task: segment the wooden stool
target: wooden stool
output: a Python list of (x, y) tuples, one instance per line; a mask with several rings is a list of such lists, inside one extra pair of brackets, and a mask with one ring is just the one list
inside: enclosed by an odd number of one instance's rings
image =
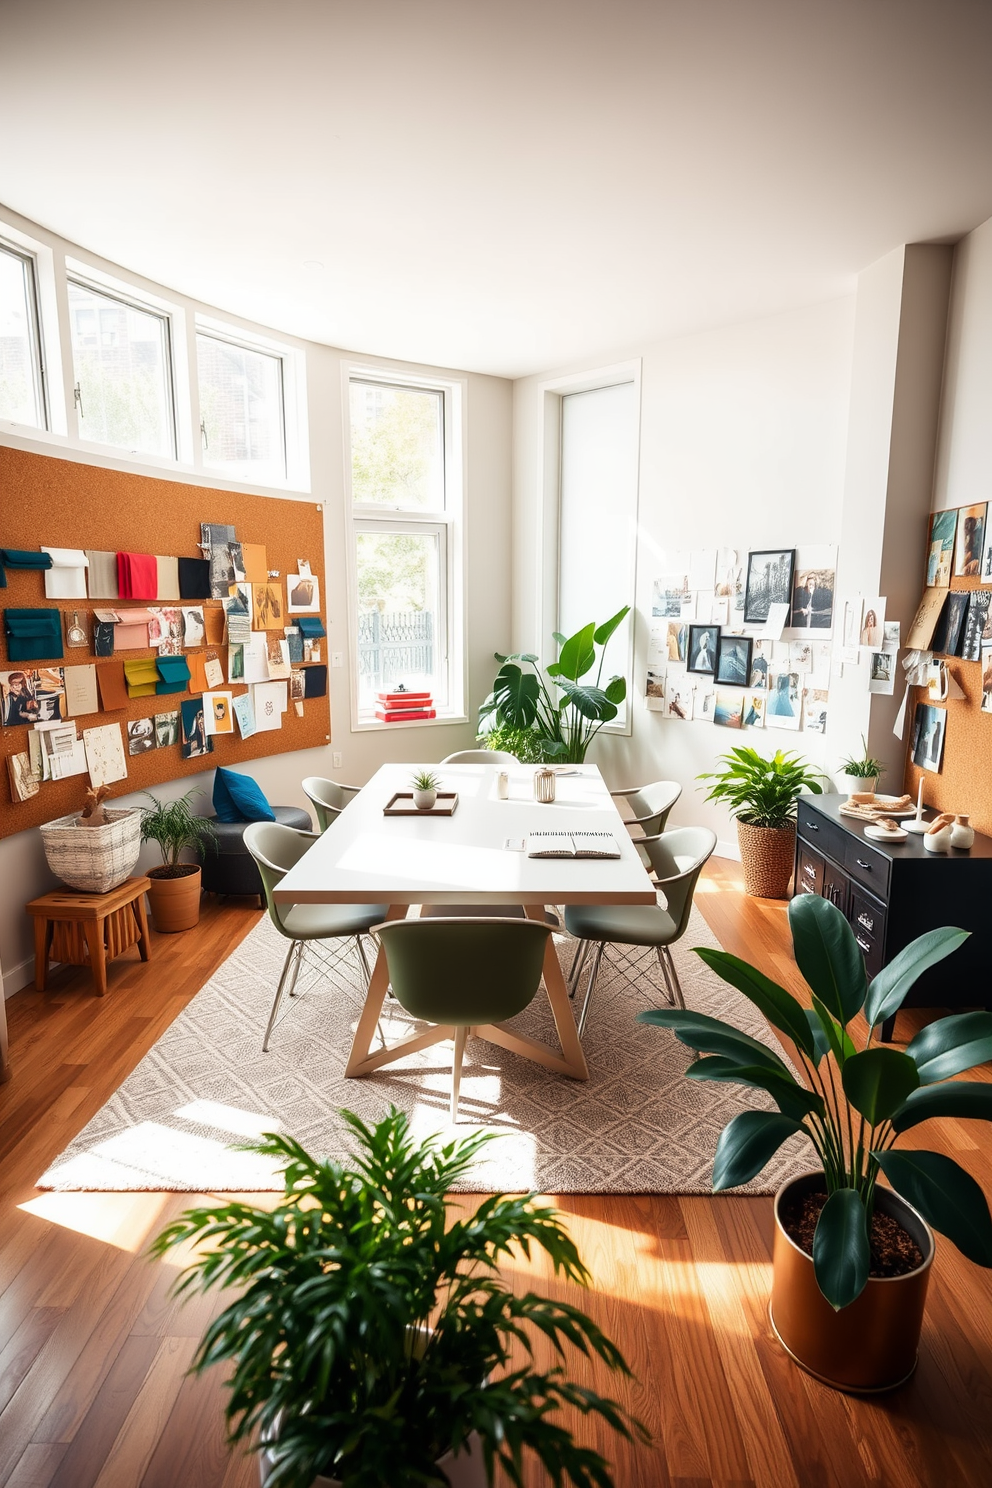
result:
[(35, 988), (45, 991), (49, 959), (74, 965), (90, 965), (97, 994), (103, 996), (107, 989), (107, 961), (114, 959), (136, 942), (142, 962), (150, 959), (150, 949), (144, 895), (150, 886), (147, 877), (130, 878), (107, 894), (95, 894), (67, 889), (50, 892), (30, 902), (25, 909), (34, 917), (35, 961)]

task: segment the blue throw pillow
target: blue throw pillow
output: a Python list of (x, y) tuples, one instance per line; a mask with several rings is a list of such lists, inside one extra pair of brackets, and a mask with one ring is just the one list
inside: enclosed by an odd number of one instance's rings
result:
[(216, 768), (212, 799), (215, 813), (219, 821), (226, 823), (261, 821), (276, 821), (275, 816), (262, 790), (252, 778), (224, 768)]

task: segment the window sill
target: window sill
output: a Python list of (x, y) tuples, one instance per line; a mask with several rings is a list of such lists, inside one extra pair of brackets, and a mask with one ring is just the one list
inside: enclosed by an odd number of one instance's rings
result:
[(466, 724), (470, 721), (467, 716), (453, 712), (440, 714), (432, 719), (411, 720), (407, 723), (389, 723), (365, 716), (352, 723), (352, 733), (371, 731), (394, 732), (406, 732), (407, 730)]

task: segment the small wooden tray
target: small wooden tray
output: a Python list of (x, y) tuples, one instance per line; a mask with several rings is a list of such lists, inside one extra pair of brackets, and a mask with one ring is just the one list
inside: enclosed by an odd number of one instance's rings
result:
[(458, 804), (458, 793), (438, 791), (434, 806), (429, 809), (419, 808), (414, 805), (412, 792), (395, 792), (383, 810), (385, 816), (408, 816), (423, 817), (452, 816)]

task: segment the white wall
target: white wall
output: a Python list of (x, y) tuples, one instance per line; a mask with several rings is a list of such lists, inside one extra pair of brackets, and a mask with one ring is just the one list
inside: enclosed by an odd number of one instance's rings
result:
[[(351, 731), (345, 545), (342, 366), (357, 355), (305, 342), (223, 315), (226, 322), (267, 333), (306, 351), (313, 500), (323, 503), (328, 651), (344, 651), (345, 667), (328, 670), (333, 742), (326, 748), (273, 756), (249, 762), (249, 769), (274, 804), (306, 804), (298, 784), (308, 774), (322, 774), (360, 785), (385, 761), (400, 759), (429, 763), (475, 742), (475, 717), (493, 676), (492, 653), (506, 644), (510, 627), (510, 460), (512, 393), (510, 381), (474, 374), (465, 375), (467, 565), (465, 579), (468, 674), (467, 723), (359, 732)], [(31, 929), (22, 904), (57, 884), (45, 864), (39, 834), (31, 829), (0, 841), (0, 954), (7, 996), (31, 979), (33, 964)], [(179, 304), (212, 314), (220, 313), (96, 258), (12, 214), (0, 211), (0, 217), (50, 245), (56, 254), (68, 252)], [(54, 455), (217, 487), (231, 484), (146, 468), (128, 461), (93, 456), (0, 430), (0, 442)], [(162, 795), (175, 796), (195, 785), (211, 790), (212, 773), (161, 786)], [(423, 368), (361, 355), (362, 363), (451, 375), (450, 369)], [(292, 501), (288, 493), (252, 486), (242, 488)], [(331, 764), (334, 750), (342, 754), (340, 769)], [(115, 804), (133, 804), (133, 797), (115, 797)]]
[[(750, 547), (839, 543), (844, 485), (855, 301), (852, 296), (773, 317), (631, 350), (642, 362), (639, 530), (632, 737), (600, 735), (592, 754), (615, 786), (659, 778), (678, 779), (684, 788), (671, 822), (711, 824), (729, 854), (735, 852), (735, 834), (725, 810), (704, 802), (694, 777), (743, 736), (702, 722), (682, 723), (645, 710), (642, 699), (652, 580), (664, 570), (657, 555), (661, 548), (732, 546), (745, 556)], [(540, 633), (541, 508), (548, 450), (543, 435), (549, 418), (540, 384), (581, 368), (570, 368), (519, 381), (514, 388), (514, 648), (532, 648)], [(836, 746), (832, 738), (765, 730), (749, 736), (762, 748), (795, 747), (824, 768), (836, 766)]]
[(948, 326), (945, 374), (933, 498), (933, 510), (956, 507), (982, 501), (992, 495), (992, 218), (967, 235), (955, 248)]

